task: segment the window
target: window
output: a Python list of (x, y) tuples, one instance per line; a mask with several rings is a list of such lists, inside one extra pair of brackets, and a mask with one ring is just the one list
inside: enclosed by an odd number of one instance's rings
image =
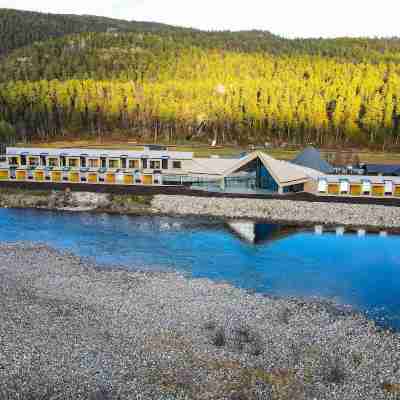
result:
[(74, 168), (78, 167), (78, 159), (74, 158), (70, 158), (69, 160), (68, 158), (68, 166), (72, 168)]
[(26, 166), (27, 164), (27, 160), (25, 155), (21, 155), (20, 160), (21, 160), (21, 164), (22, 166)]
[(119, 160), (115, 160), (111, 159), (110, 161), (109, 159), (109, 168), (114, 169), (120, 168), (119, 167)]
[(46, 156), (40, 156), (40, 163), (42, 166), (46, 166), (47, 164)]
[(30, 157), (29, 160), (29, 165), (32, 166), (38, 166), (39, 164), (39, 159), (36, 157)]
[(161, 162), (158, 160), (151, 160), (150, 163), (150, 169), (160, 169)]
[(56, 158), (49, 158), (49, 166), (52, 167), (58, 167), (58, 159)]
[(127, 159), (125, 158), (121, 158), (121, 167), (122, 169), (126, 169), (127, 167)]
[(101, 160), (101, 168), (105, 168), (107, 167), (106, 164), (107, 161), (105, 157), (102, 157)]
[(63, 156), (60, 157), (61, 165), (62, 167), (66, 167), (66, 158)]
[(92, 168), (98, 168), (99, 166), (99, 160), (97, 159), (89, 159), (89, 167)]
[(80, 160), (80, 164), (81, 168), (86, 168), (86, 157), (81, 157)]
[(181, 161), (173, 161), (173, 169), (181, 169), (182, 167)]
[(162, 159), (162, 169), (168, 169), (168, 159)]
[(149, 160), (145, 159), (142, 159), (142, 168), (146, 169), (147, 167), (147, 161)]
[(16, 157), (12, 157), (8, 159), (10, 160), (9, 161), (10, 165), (18, 165), (18, 158)]
[(139, 167), (139, 160), (129, 160), (129, 168), (132, 169), (138, 169)]

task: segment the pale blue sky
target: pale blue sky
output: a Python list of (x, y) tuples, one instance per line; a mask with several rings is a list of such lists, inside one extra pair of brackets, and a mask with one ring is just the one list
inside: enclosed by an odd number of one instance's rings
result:
[(245, 29), (263, 29), (288, 37), (312, 37), (359, 36), (400, 36), (400, 0), (244, 0), (90, 0), (0, 0), (0, 7), (12, 8), (60, 13), (92, 14), (132, 20), (154, 21), (209, 30), (220, 29), (240, 30)]

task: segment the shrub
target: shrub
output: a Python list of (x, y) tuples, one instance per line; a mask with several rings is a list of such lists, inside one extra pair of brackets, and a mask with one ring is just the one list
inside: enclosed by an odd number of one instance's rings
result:
[(218, 328), (214, 333), (214, 334), (212, 338), (212, 342), (215, 346), (220, 347), (224, 347), (226, 344), (226, 337), (225, 332), (223, 328)]

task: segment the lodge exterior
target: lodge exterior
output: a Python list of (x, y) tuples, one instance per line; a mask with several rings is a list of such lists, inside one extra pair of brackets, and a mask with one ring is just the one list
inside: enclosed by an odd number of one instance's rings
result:
[[(212, 192), (240, 194), (283, 194), (298, 192), (308, 192), (314, 195), (364, 197), (400, 197), (400, 177), (396, 176), (337, 175), (325, 173), (326, 166), (318, 162), (316, 153), (308, 151), (305, 158), (301, 159), (299, 163), (277, 160), (260, 151), (242, 155), (236, 158), (194, 158), (191, 152), (170, 151), (160, 146), (145, 146), (142, 150), (134, 151), (95, 149), (82, 149), (28, 148), (10, 147), (6, 149), (6, 161), (0, 164), (0, 181), (65, 183), (72, 184), (100, 184), (126, 186), (140, 185), (151, 186), (186, 186), (194, 189)], [(307, 167), (307, 158), (314, 158), (310, 164), (313, 168)]]
[(72, 183), (136, 185), (156, 185), (181, 184), (185, 171), (188, 167), (187, 163), (193, 159), (193, 153), (173, 152), (160, 148), (154, 150), (150, 147), (145, 147), (143, 151), (98, 150), (90, 149), (54, 149), (9, 147), (6, 151), (7, 162), (0, 170), (0, 180), (28, 181), (62, 183)]

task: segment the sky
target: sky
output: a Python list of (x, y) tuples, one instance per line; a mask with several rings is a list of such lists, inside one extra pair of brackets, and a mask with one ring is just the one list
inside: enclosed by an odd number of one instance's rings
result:
[(261, 29), (290, 38), (297, 37), (377, 36), (382, 37), (400, 36), (400, 0), (0, 0), (0, 8), (11, 8), (56, 13), (89, 14), (132, 20), (162, 22), (174, 25), (192, 27), (207, 30), (238, 30)]

